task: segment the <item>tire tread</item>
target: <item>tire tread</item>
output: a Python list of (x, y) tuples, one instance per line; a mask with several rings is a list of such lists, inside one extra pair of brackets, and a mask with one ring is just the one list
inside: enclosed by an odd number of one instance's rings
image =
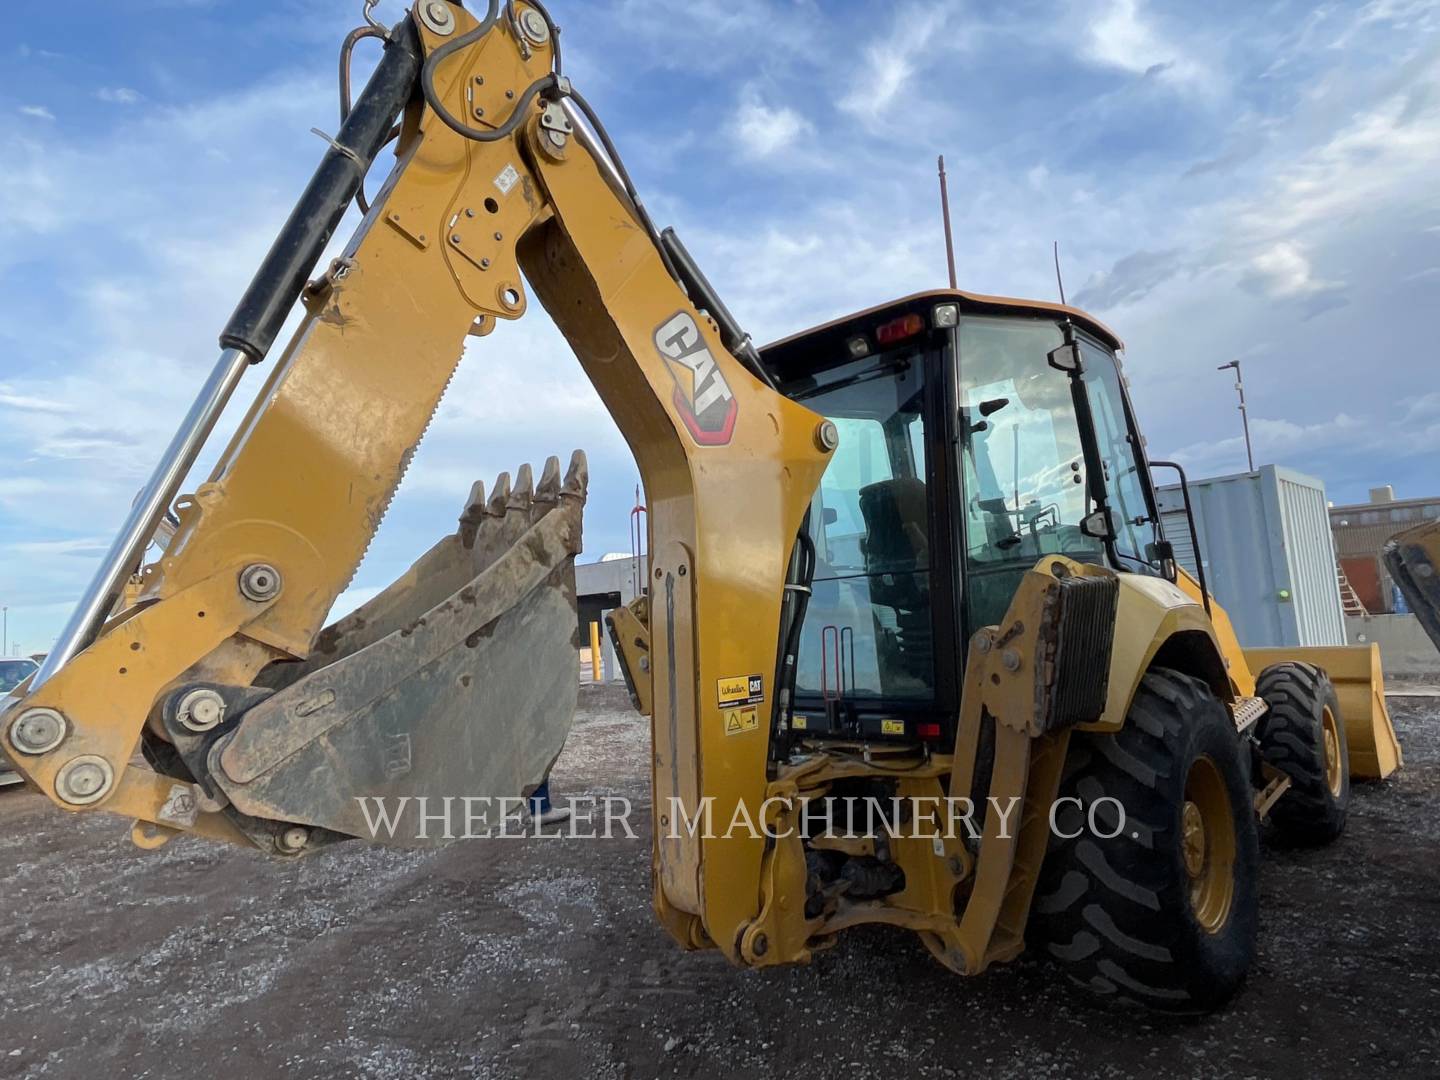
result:
[[(1110, 1002), (1130, 1001), (1167, 1012), (1202, 1013), (1217, 1007), (1238, 988), (1253, 957), (1258, 889), (1258, 853), (1248, 771), (1228, 713), (1204, 682), (1179, 672), (1157, 668), (1143, 676), (1124, 727), (1114, 734), (1080, 733), (1073, 735), (1060, 795), (1079, 799), (1087, 809), (1102, 797), (1116, 798), (1125, 809), (1125, 831), (1109, 839), (1084, 831), (1075, 837), (1052, 836), (1033, 907), (1030, 934), (1077, 985)], [(1232, 936), (1214, 956), (1203, 941), (1198, 953), (1193, 941), (1206, 935), (1194, 919), (1178, 851), (1179, 798), (1202, 730), (1206, 753), (1228, 759), (1221, 765), (1233, 792), (1244, 796), (1236, 813), (1238, 850), (1235, 907), (1222, 933)], [(1102, 832), (1114, 830), (1115, 813), (1104, 806), (1095, 816)], [(1084, 814), (1071, 807), (1070, 823), (1057, 822), (1071, 833)]]

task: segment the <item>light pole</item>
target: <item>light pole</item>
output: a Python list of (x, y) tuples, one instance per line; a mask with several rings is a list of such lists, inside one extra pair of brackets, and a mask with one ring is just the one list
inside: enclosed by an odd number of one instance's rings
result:
[(1241, 412), (1249, 471), (1254, 473), (1255, 469), (1244, 388), (1240, 360), (1234, 360), (1226, 364), (1221, 365), (1216, 369), (1222, 371), (1234, 368), (1236, 380), (1235, 387), (1240, 401), (1237, 409)]

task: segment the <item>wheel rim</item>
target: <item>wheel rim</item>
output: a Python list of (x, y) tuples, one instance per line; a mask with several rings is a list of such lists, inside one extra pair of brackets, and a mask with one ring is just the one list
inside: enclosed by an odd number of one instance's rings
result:
[(1343, 783), (1343, 778), (1338, 722), (1332, 710), (1327, 705), (1323, 711), (1322, 717), (1323, 739), (1327, 785), (1332, 796), (1339, 797)]
[(1190, 887), (1190, 902), (1196, 918), (1208, 933), (1218, 933), (1227, 921), (1232, 905), (1235, 888), (1234, 876), (1236, 845), (1236, 832), (1229, 795), (1219, 768), (1211, 757), (1202, 756), (1193, 763), (1186, 781), (1181, 819), (1182, 856)]

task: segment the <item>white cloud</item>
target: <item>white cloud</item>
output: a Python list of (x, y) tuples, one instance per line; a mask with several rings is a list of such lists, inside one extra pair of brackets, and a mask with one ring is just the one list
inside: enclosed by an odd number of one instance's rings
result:
[(72, 406), (65, 402), (27, 395), (15, 392), (11, 386), (0, 383), (0, 408), (7, 408), (21, 411), (49, 413), (65, 413), (73, 411)]
[(1406, 423), (1431, 418), (1440, 419), (1440, 391), (1428, 393), (1410, 403), (1405, 412), (1404, 419)]
[[(1338, 449), (1344, 452), (1359, 452), (1374, 446), (1377, 441), (1377, 426), (1342, 412), (1326, 420), (1310, 423), (1252, 415), (1250, 426), (1256, 457), (1261, 462), (1288, 462), (1303, 465), (1308, 455), (1318, 450)], [(1222, 471), (1244, 461), (1244, 438), (1242, 433), (1219, 439), (1194, 443), (1174, 451), (1174, 456), (1183, 463), (1206, 473)]]
[(765, 343), (829, 319), (944, 281), (944, 242), (929, 218), (921, 228), (910, 213), (898, 211), (893, 215), (869, 214), (846, 198), (821, 199), (806, 218), (781, 225), (721, 228), (701, 226), (686, 230), (704, 267), (712, 268), (717, 287), (757, 341)]
[(1371, 0), (1359, 10), (1358, 16), (1330, 43), (1331, 50), (1343, 49), (1355, 38), (1368, 29), (1381, 24), (1389, 24), (1395, 27), (1408, 30), (1418, 35), (1434, 30), (1440, 23), (1440, 10), (1433, 0)]
[(1140, 0), (1104, 0), (1088, 24), (1082, 50), (1085, 57), (1096, 64), (1142, 75), (1154, 73), (1175, 82), (1196, 82), (1205, 76), (1204, 68), (1180, 47), (1166, 38), (1142, 12)]
[(1313, 275), (1311, 265), (1298, 244), (1282, 240), (1253, 257), (1252, 268), (1264, 282), (1270, 295), (1281, 298), (1298, 297), (1336, 287), (1337, 283), (1320, 280)]
[[(568, 36), (566, 64), (586, 53), (571, 70), (578, 74), (583, 70), (584, 86), (622, 85), (638, 71), (657, 70), (677, 71), (688, 77), (730, 70), (751, 74), (780, 55), (803, 63), (823, 32), (826, 15), (820, 6), (825, 0), (795, 0), (779, 5), (770, 0), (686, 0), (661, 4), (653, 0), (594, 0), (583, 4), (571, 4), (564, 14), (557, 13)], [(615, 56), (624, 56), (624, 63), (614, 63)]]
[(18, 112), (23, 115), (34, 118), (50, 121), (54, 121), (56, 118), (53, 112), (45, 106), (37, 105), (23, 105), (18, 107)]
[(1287, 234), (1321, 223), (1334, 223), (1347, 213), (1363, 211), (1417, 186), (1433, 187), (1434, 171), (1440, 163), (1440, 58), (1432, 58), (1416, 71), (1406, 90), (1393, 92), (1357, 110), (1343, 100), (1332, 103), (1340, 111), (1340, 126), (1323, 141), (1277, 167), (1273, 178), (1253, 212), (1244, 216), (1242, 225), (1270, 235)]
[(35, 48), (27, 44), (23, 43), (16, 47), (16, 53), (20, 59), (25, 60), (36, 58), (47, 60), (53, 60), (62, 59), (65, 54), (40, 48)]
[(1156, 63), (1166, 63), (1174, 60), (1169, 51), (1160, 46), (1153, 31), (1139, 16), (1137, 0), (1108, 0), (1089, 26), (1086, 47), (1087, 56), (1099, 63), (1142, 74)]
[(76, 426), (66, 428), (39, 441), (32, 449), (33, 456), (37, 458), (110, 460), (114, 455), (127, 453), (140, 441), (133, 433), (112, 429)]
[(839, 108), (873, 125), (886, 116), (912, 83), (925, 60), (927, 51), (943, 44), (958, 46), (964, 43), (961, 33), (948, 23), (960, 6), (953, 0), (941, 0), (932, 4), (908, 3), (896, 6), (890, 33), (866, 48), (861, 63), (844, 65), (845, 79), (850, 88), (838, 101)]
[(52, 541), (30, 541), (14, 543), (7, 546), (5, 550), (16, 555), (41, 556), (49, 555), (94, 557), (104, 553), (108, 548), (111, 538), (96, 536), (92, 537), (67, 539)]
[(143, 100), (143, 96), (136, 90), (125, 87), (103, 87), (95, 92), (95, 97), (99, 100), (106, 103), (125, 105), (132, 105), (137, 104)]
[(798, 141), (813, 133), (814, 129), (811, 122), (794, 109), (786, 105), (770, 106), (763, 101), (757, 89), (752, 86), (743, 91), (731, 128), (731, 133), (745, 157), (758, 160), (781, 156), (794, 149)]
[(51, 487), (47, 482), (37, 477), (29, 476), (23, 477), (15, 475), (13, 470), (0, 475), (0, 507), (5, 507), (9, 512), (17, 514), (25, 502), (39, 496), (52, 495)]

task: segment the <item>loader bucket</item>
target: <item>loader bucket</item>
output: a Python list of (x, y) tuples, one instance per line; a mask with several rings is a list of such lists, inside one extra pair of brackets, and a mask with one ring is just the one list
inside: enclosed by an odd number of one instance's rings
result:
[(1436, 647), (1440, 650), (1440, 522), (1429, 522), (1398, 534), (1386, 543), (1383, 553), (1385, 565), (1408, 605)]
[(574, 559), (579, 550), (587, 479), (584, 456), (577, 451), (564, 480), (553, 457), (536, 485), (529, 466), (500, 477), (488, 495), (477, 482), (454, 534), (442, 539), (386, 590), (321, 632), (308, 660), (267, 668), (256, 685), (274, 693), (247, 710), (233, 733), (207, 755), (215, 780), (239, 813), (400, 846), (432, 845), (493, 828), (545, 779), (569, 732), (578, 696)]
[(1309, 663), (1326, 671), (1335, 687), (1348, 743), (1351, 777), (1357, 779), (1385, 779), (1403, 763), (1403, 756), (1386, 706), (1379, 646), (1372, 643), (1368, 645), (1244, 649), (1247, 664), (1256, 676), (1268, 666), (1288, 661)]

